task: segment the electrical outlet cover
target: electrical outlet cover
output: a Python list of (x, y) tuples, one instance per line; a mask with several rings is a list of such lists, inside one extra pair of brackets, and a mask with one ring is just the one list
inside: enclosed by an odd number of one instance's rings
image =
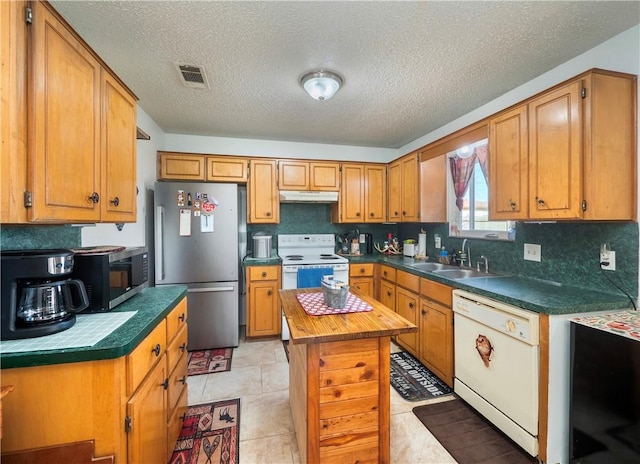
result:
[(534, 261), (539, 262), (541, 261), (541, 245), (537, 244), (530, 244), (524, 243), (524, 260)]
[(601, 264), (601, 268), (604, 270), (615, 271), (616, 269), (616, 262), (615, 251), (600, 252), (600, 262), (608, 263), (608, 265)]

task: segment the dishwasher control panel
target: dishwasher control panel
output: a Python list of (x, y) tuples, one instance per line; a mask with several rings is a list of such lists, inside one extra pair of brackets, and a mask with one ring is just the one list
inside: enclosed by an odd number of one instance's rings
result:
[(531, 345), (539, 345), (539, 317), (537, 313), (525, 310), (461, 290), (454, 290), (453, 295), (453, 312), (513, 337)]

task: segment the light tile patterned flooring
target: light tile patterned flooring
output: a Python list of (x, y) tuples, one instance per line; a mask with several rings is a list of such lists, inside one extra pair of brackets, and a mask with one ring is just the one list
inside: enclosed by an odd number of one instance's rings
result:
[[(241, 398), (240, 431), (240, 464), (296, 464), (300, 462), (289, 405), (288, 392), (288, 365), (282, 342), (277, 339), (262, 341), (248, 341), (241, 339), (238, 347), (234, 349), (231, 370), (226, 372), (188, 377), (189, 404), (193, 405), (231, 398)], [(411, 409), (417, 405), (450, 400), (452, 396), (420, 402), (404, 401), (390, 385), (391, 395), (391, 464), (447, 464), (456, 462), (414, 415)], [(399, 350), (392, 342), (392, 351)]]

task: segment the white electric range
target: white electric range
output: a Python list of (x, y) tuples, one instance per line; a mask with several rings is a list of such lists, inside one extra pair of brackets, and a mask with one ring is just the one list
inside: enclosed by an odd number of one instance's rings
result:
[[(278, 254), (282, 260), (282, 289), (295, 289), (310, 285), (299, 285), (298, 273), (299, 269), (324, 269), (331, 270), (335, 280), (348, 282), (349, 276), (349, 263), (348, 259), (335, 253), (336, 239), (334, 234), (278, 234)], [(283, 314), (282, 319), (282, 340), (289, 340), (288, 326)], [(310, 286), (320, 286), (320, 281)]]

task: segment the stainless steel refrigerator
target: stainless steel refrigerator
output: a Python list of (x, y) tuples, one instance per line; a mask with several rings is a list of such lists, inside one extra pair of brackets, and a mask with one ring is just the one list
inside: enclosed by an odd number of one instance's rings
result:
[(240, 291), (239, 278), (241, 274), (239, 252), (246, 243), (239, 243), (239, 233), (244, 232), (242, 240), (246, 240), (246, 203), (238, 200), (242, 192), (236, 184), (222, 184), (175, 182), (156, 182), (154, 195), (155, 217), (155, 285), (183, 284), (188, 286), (188, 350), (197, 350), (238, 346), (239, 336)]

